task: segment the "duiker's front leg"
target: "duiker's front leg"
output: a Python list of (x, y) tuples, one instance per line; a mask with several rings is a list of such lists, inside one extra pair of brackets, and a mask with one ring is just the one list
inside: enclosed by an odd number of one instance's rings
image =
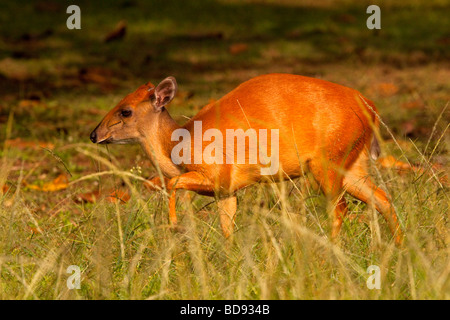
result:
[[(212, 182), (201, 174), (193, 171), (194, 172), (189, 172), (173, 178), (168, 182), (168, 190), (170, 190), (169, 209), (169, 216), (171, 223), (176, 224), (177, 220), (176, 211), (176, 200), (175, 193), (177, 189), (184, 189), (197, 192), (197, 193), (207, 195), (214, 195), (215, 188)], [(228, 238), (233, 231), (235, 214), (237, 207), (237, 201), (235, 195), (227, 198), (219, 200), (218, 204), (221, 226), (225, 237)]]

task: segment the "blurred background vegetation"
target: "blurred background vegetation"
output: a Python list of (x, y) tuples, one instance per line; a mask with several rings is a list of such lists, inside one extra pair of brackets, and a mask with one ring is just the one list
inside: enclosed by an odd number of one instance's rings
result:
[[(449, 2), (443, 0), (399, 2), (395, 1), (380, 1), (382, 30), (369, 30), (366, 26), (366, 7), (374, 1), (296, 1), (292, 0), (272, 1), (150, 1), (125, 0), (121, 1), (78, 1), (81, 11), (82, 30), (68, 30), (66, 25), (68, 1), (30, 1), (25, 4), (3, 1), (0, 5), (0, 68), (1, 124), (5, 123), (9, 112), (19, 99), (29, 99), (49, 103), (45, 111), (25, 106), (17, 110), (13, 136), (47, 139), (55, 139), (58, 133), (70, 134), (74, 139), (85, 140), (91, 128), (99, 120), (94, 111), (109, 109), (124, 95), (147, 81), (157, 82), (169, 75), (177, 77), (182, 93), (179, 101), (170, 111), (176, 115), (192, 115), (211, 98), (218, 98), (241, 82), (259, 74), (275, 72), (286, 72), (322, 78), (361, 90), (367, 96), (375, 100), (398, 134), (426, 139), (426, 130), (435, 119), (428, 109), (439, 108), (448, 100), (449, 84), (450, 35)], [(117, 28), (120, 21), (125, 26), (122, 34)], [(0, 130), (0, 137), (5, 137), (5, 130)]]
[[(178, 79), (179, 93), (168, 110), (181, 125), (212, 99), (217, 99), (242, 82), (260, 74), (282, 72), (321, 78), (357, 89), (376, 104), (382, 117), (397, 141), (382, 127), (384, 155), (392, 154), (415, 163), (427, 162), (448, 170), (448, 129), (450, 90), (450, 2), (445, 0), (376, 1), (316, 0), (227, 0), (177, 1), (172, 0), (60, 1), (44, 0), (26, 2), (0, 1), (0, 140), (2, 147), (0, 245), (3, 298), (72, 298), (60, 280), (67, 261), (83, 261), (83, 272), (96, 274), (78, 297), (89, 298), (190, 298), (337, 298), (341, 297), (394, 298), (449, 297), (443, 290), (448, 282), (448, 206), (448, 189), (419, 174), (399, 181), (397, 172), (390, 174), (386, 183), (401, 209), (404, 221), (421, 225), (414, 253), (402, 260), (401, 255), (387, 258), (373, 250), (365, 257), (370, 243), (352, 240), (364, 229), (343, 230), (344, 240), (348, 245), (350, 263), (370, 264), (375, 259), (395, 266), (397, 271), (388, 274), (398, 286), (382, 294), (368, 293), (360, 274), (354, 278), (345, 273), (347, 264), (336, 269), (326, 263), (329, 252), (318, 260), (308, 260), (311, 247), (289, 246), (292, 239), (276, 228), (273, 232), (288, 248), (280, 253), (271, 235), (260, 240), (259, 234), (267, 232), (267, 226), (246, 238), (268, 246), (255, 247), (244, 241), (231, 253), (221, 254), (223, 244), (218, 235), (215, 244), (220, 249), (202, 248), (209, 231), (199, 231), (202, 244), (187, 247), (192, 259), (176, 260), (184, 252), (173, 251), (183, 240), (168, 235), (147, 237), (146, 230), (167, 221), (164, 198), (152, 195), (148, 203), (142, 206), (134, 200), (122, 208), (95, 202), (102, 190), (122, 186), (121, 178), (102, 177), (66, 187), (68, 182), (108, 168), (106, 164), (82, 152), (90, 148), (121, 169), (147, 177), (154, 171), (138, 146), (89, 147), (89, 134), (105, 114), (124, 96), (150, 80), (154, 85), (170, 74)], [(381, 30), (368, 30), (366, 7), (375, 3), (381, 7)], [(81, 9), (81, 30), (68, 30), (66, 7), (76, 3)], [(241, 209), (250, 216), (254, 212), (277, 207), (277, 197), (261, 191), (266, 202), (263, 207)], [(404, 277), (397, 272), (415, 265), (416, 248), (426, 248), (427, 259)], [(148, 269), (140, 269), (141, 278), (127, 278), (128, 270), (138, 270), (144, 251), (149, 256)], [(326, 226), (325, 204), (309, 199), (305, 212), (318, 205), (320, 221)], [(119, 242), (112, 244), (99, 235), (109, 233), (108, 224), (114, 225), (114, 235), (121, 234)], [(106, 265), (112, 269), (106, 280), (92, 265)], [(280, 277), (270, 280), (260, 274), (266, 267)], [(264, 263), (277, 256), (284, 264), (280, 271), (277, 266)], [(302, 252), (304, 260), (289, 262), (292, 252)], [(240, 250), (256, 250), (255, 256), (240, 256)], [(249, 272), (249, 278), (236, 276), (241, 267)], [(244, 194), (240, 198), (251, 202), (259, 197)], [(419, 212), (424, 213), (425, 221), (409, 216)], [(320, 291), (331, 284), (327, 281), (336, 281), (332, 291)], [(301, 284), (289, 282), (300, 272)], [(312, 273), (316, 275), (316, 284), (307, 282)], [(343, 283), (348, 283), (351, 290), (338, 289)], [(219, 277), (224, 284), (215, 283), (210, 276)], [(200, 212), (206, 202), (196, 201)], [(175, 266), (164, 261), (172, 256)], [(109, 198), (130, 199), (116, 194)], [(53, 260), (47, 252), (58, 252)], [(361, 210), (357, 202), (351, 210)], [(193, 257), (201, 259), (200, 268)], [(435, 262), (438, 268), (429, 274)], [(68, 249), (63, 255), (57, 248)], [(318, 234), (324, 231), (316, 224)], [(427, 181), (417, 184), (421, 177)], [(150, 207), (148, 215), (141, 214)], [(335, 276), (342, 271), (345, 277)]]

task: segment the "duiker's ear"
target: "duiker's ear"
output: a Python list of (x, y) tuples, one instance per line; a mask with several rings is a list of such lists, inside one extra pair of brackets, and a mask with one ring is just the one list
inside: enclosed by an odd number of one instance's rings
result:
[(153, 102), (153, 104), (156, 110), (159, 111), (170, 102), (174, 97), (177, 91), (177, 83), (175, 78), (170, 76), (171, 77), (168, 77), (162, 81), (160, 83), (155, 89), (155, 98)]

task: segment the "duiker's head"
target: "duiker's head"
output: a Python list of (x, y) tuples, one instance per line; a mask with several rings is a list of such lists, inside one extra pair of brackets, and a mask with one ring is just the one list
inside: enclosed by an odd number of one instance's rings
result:
[(98, 143), (105, 144), (109, 143), (120, 144), (137, 143), (141, 137), (141, 129), (146, 127), (152, 121), (158, 119), (158, 115), (163, 111), (165, 106), (172, 100), (176, 93), (177, 89), (177, 84), (175, 78), (169, 77), (161, 82), (156, 88), (150, 82), (145, 85), (140, 86), (136, 91), (128, 95), (123, 99), (110, 111), (93, 131), (90, 135), (90, 140), (94, 143)]

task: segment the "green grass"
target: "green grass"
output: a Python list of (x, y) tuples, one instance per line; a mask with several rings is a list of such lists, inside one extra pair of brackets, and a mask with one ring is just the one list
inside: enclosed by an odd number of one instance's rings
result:
[[(418, 299), (450, 299), (449, 220), (449, 187), (439, 179), (448, 171), (450, 139), (448, 134), (450, 65), (448, 1), (416, 1), (402, 5), (389, 1), (380, 2), (383, 29), (375, 33), (365, 27), (367, 5), (349, 1), (325, 1), (319, 6), (312, 1), (300, 6), (293, 1), (196, 1), (136, 1), (114, 1), (108, 7), (100, 2), (78, 2), (82, 12), (82, 31), (66, 30), (66, 5), (62, 2), (54, 7), (43, 2), (20, 4), (2, 1), (0, 8), (0, 187), (5, 183), (12, 188), (0, 195), (0, 299)], [(385, 222), (369, 206), (347, 197), (350, 213), (367, 218), (365, 223), (347, 219), (342, 229), (339, 243), (332, 243), (325, 199), (305, 178), (273, 185), (256, 185), (238, 192), (237, 229), (231, 242), (222, 237), (213, 199), (191, 193), (191, 202), (180, 192), (177, 209), (182, 231), (175, 231), (169, 226), (167, 197), (162, 193), (150, 193), (144, 189), (138, 177), (146, 178), (155, 172), (138, 146), (97, 146), (89, 143), (89, 134), (105, 114), (125, 95), (147, 81), (158, 82), (170, 74), (177, 78), (180, 92), (168, 109), (179, 123), (183, 123), (211, 99), (217, 99), (240, 83), (256, 75), (271, 72), (287, 72), (322, 78), (357, 89), (377, 104), (380, 114), (393, 136), (382, 126), (382, 156), (393, 155), (401, 160), (424, 165), (425, 173), (399, 172), (372, 165), (371, 171), (378, 184), (390, 193), (406, 235), (405, 247), (395, 248)], [(77, 195), (100, 189), (104, 191), (123, 184), (131, 192), (132, 198), (125, 204), (111, 203), (103, 199), (93, 203), (78, 203)], [(70, 188), (48, 193), (31, 189), (28, 185), (44, 185), (69, 170)], [(127, 36), (120, 41), (104, 44), (101, 39), (123, 18), (128, 24)], [(78, 265), (82, 270), (81, 290), (69, 290), (66, 285), (68, 265)], [(369, 290), (366, 285), (367, 269), (371, 264), (381, 267), (381, 290)], [(53, 143), (53, 154), (44, 148), (2, 144), (6, 139)], [(245, 43), (248, 49), (236, 55), (230, 53), (230, 45)], [(387, 93), (382, 84), (390, 84), (395, 90)], [(115, 174), (95, 175), (111, 169)], [(431, 164), (440, 164), (442, 169), (430, 168)], [(86, 70), (95, 76), (84, 78)], [(41, 36), (50, 28), (53, 34)], [(124, 176), (132, 171), (136, 178)]]

